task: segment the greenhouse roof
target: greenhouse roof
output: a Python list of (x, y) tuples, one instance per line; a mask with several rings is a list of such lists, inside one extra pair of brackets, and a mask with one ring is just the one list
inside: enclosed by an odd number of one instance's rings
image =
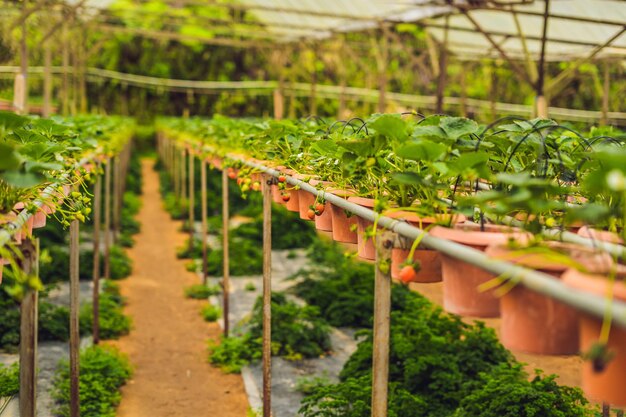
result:
[(237, 3), (239, 7), (248, 10), (264, 24), (269, 31), (285, 40), (308, 38), (318, 39), (328, 37), (335, 33), (365, 30), (379, 27), (383, 22), (417, 22), (427, 27), (432, 36), (442, 44), (446, 41), (446, 27), (448, 49), (463, 59), (476, 59), (501, 56), (500, 48), (510, 57), (538, 60), (541, 52), (546, 9), (547, 14), (545, 60), (567, 60), (590, 55), (599, 56), (626, 56), (626, 3), (622, 0), (549, 0), (547, 9), (545, 0), (397, 0), (393, 1), (371, 0), (242, 0)]

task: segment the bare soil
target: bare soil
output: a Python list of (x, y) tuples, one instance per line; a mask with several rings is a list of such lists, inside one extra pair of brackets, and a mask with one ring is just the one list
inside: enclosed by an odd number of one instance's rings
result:
[(218, 324), (204, 322), (199, 313), (203, 301), (185, 299), (183, 292), (184, 287), (199, 282), (197, 275), (185, 270), (184, 261), (176, 259), (176, 248), (183, 245), (187, 235), (179, 232), (180, 222), (172, 221), (162, 207), (157, 174), (153, 169), (153, 161), (144, 159), (142, 168), (143, 176), (143, 206), (138, 218), (142, 226), (141, 232), (137, 237), (135, 247), (129, 252), (134, 264), (132, 276), (121, 282), (122, 295), (127, 299), (126, 311), (133, 319), (133, 329), (129, 335), (112, 343), (130, 356), (134, 369), (133, 379), (122, 389), (122, 398), (117, 417), (152, 417), (199, 416), (241, 417), (247, 415), (248, 403), (241, 375), (227, 375), (207, 363), (207, 339), (219, 340), (220, 331)]

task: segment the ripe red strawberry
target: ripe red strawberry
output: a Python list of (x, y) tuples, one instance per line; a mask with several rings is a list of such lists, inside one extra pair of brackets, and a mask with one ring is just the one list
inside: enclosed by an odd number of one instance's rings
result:
[(283, 193), (281, 197), (284, 202), (288, 202), (290, 199), (290, 194), (288, 193)]
[(317, 203), (314, 208), (315, 214), (319, 216), (322, 215), (325, 209), (325, 204), (319, 203)]
[(407, 284), (411, 282), (415, 279), (416, 275), (416, 273), (415, 269), (413, 265), (405, 265), (401, 270), (399, 274), (400, 279), (402, 283)]
[(278, 181), (282, 183), (286, 182), (286, 177), (284, 175), (281, 175), (278, 177)]
[(311, 209), (310, 208), (307, 212), (307, 216), (309, 220), (314, 220), (316, 215), (315, 211)]

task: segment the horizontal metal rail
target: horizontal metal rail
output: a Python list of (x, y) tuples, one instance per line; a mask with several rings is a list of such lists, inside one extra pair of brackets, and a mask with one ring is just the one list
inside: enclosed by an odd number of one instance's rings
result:
[[(86, 71), (87, 77), (111, 79), (138, 87), (161, 89), (175, 91), (184, 91), (193, 90), (198, 92), (213, 93), (228, 90), (235, 90), (257, 95), (264, 94), (271, 94), (279, 85), (277, 81), (205, 81), (170, 79), (125, 73), (91, 67), (87, 67)], [(464, 105), (478, 109), (490, 109), (493, 104), (497, 112), (531, 117), (533, 113), (533, 106), (522, 104), (497, 102), (493, 103), (487, 100), (449, 96), (444, 98), (447, 106), (459, 106)], [(359, 87), (344, 87), (333, 85), (315, 84), (316, 94), (320, 99), (337, 99), (341, 97), (374, 103), (378, 103), (379, 95), (379, 90)], [(602, 117), (601, 111), (549, 107), (548, 111), (550, 116), (562, 120), (590, 122), (599, 121)], [(386, 95), (388, 100), (414, 108), (420, 106), (431, 109), (436, 105), (436, 97), (401, 93), (388, 91)], [(286, 83), (284, 87), (286, 92), (292, 92), (298, 96), (309, 97), (311, 93), (311, 83)], [(626, 122), (626, 112), (607, 112), (608, 121), (622, 125)], [(19, 66), (0, 66), (0, 74), (13, 74), (21, 71)], [(50, 72), (55, 73), (73, 72), (73, 67), (52, 66)], [(43, 74), (43, 67), (28, 67), (29, 74)]]
[(409, 239), (414, 240), (423, 236), (420, 244), (424, 246), (492, 273), (497, 276), (505, 276), (533, 291), (545, 295), (596, 317), (603, 318), (608, 310), (612, 312), (612, 322), (626, 329), (626, 303), (618, 300), (609, 300), (601, 296), (589, 293), (576, 289), (549, 275), (504, 261), (491, 258), (481, 251), (472, 248), (467, 246), (432, 236), (426, 232), (405, 222), (381, 215), (367, 208), (348, 201), (324, 190), (319, 190), (305, 182), (263, 165), (246, 160), (240, 157), (227, 155), (226, 158), (238, 161), (248, 166), (259, 170), (276, 177), (284, 174), (287, 182), (324, 199), (366, 220), (375, 221), (381, 226)]
[[(29, 212), (28, 210), (22, 210), (14, 221), (6, 223), (3, 226), (0, 230), (0, 248), (5, 246), (9, 242), (16, 231), (24, 227), (27, 222), (34, 214)], [(63, 181), (67, 180), (69, 176), (67, 172), (63, 174), (52, 183), (45, 187), (40, 196), (28, 204), (32, 204), (39, 208), (40, 208), (45, 204), (45, 200), (53, 196), (58, 186), (63, 185)], [(90, 162), (100, 153), (96, 152), (93, 155), (83, 158), (76, 164), (74, 168), (81, 167)]]

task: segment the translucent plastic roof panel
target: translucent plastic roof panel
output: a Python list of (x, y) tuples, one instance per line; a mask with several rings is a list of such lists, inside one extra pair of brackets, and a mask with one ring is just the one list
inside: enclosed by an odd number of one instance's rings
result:
[[(395, 1), (371, 0), (242, 0), (237, 3), (252, 7), (251, 11), (271, 32), (284, 36), (285, 40), (291, 40), (299, 38), (324, 38), (338, 32), (359, 31), (377, 27), (381, 21), (413, 21), (420, 20), (426, 17), (432, 17), (450, 8), (434, 5), (431, 0), (415, 0), (411, 2), (400, 0)], [(301, 28), (293, 28), (294, 24), (301, 25)]]
[[(530, 4), (514, 6), (512, 10), (507, 8), (501, 10), (487, 9), (468, 10), (466, 15), (458, 8), (453, 15), (423, 21), (432, 35), (440, 42), (444, 42), (447, 19), (448, 35), (448, 49), (463, 59), (479, 59), (485, 57), (499, 57), (500, 53), (494, 45), (495, 42), (510, 57), (519, 59), (524, 58), (525, 48), (532, 60), (539, 60), (544, 22), (545, 0), (537, 1)], [(597, 48), (606, 44), (609, 40), (614, 39), (608, 46), (598, 53), (595, 57), (626, 56), (626, 2), (619, 0), (550, 0), (549, 5), (549, 15), (547, 28), (546, 59), (554, 61), (569, 60), (590, 55)], [(481, 31), (489, 33), (490, 40)]]

